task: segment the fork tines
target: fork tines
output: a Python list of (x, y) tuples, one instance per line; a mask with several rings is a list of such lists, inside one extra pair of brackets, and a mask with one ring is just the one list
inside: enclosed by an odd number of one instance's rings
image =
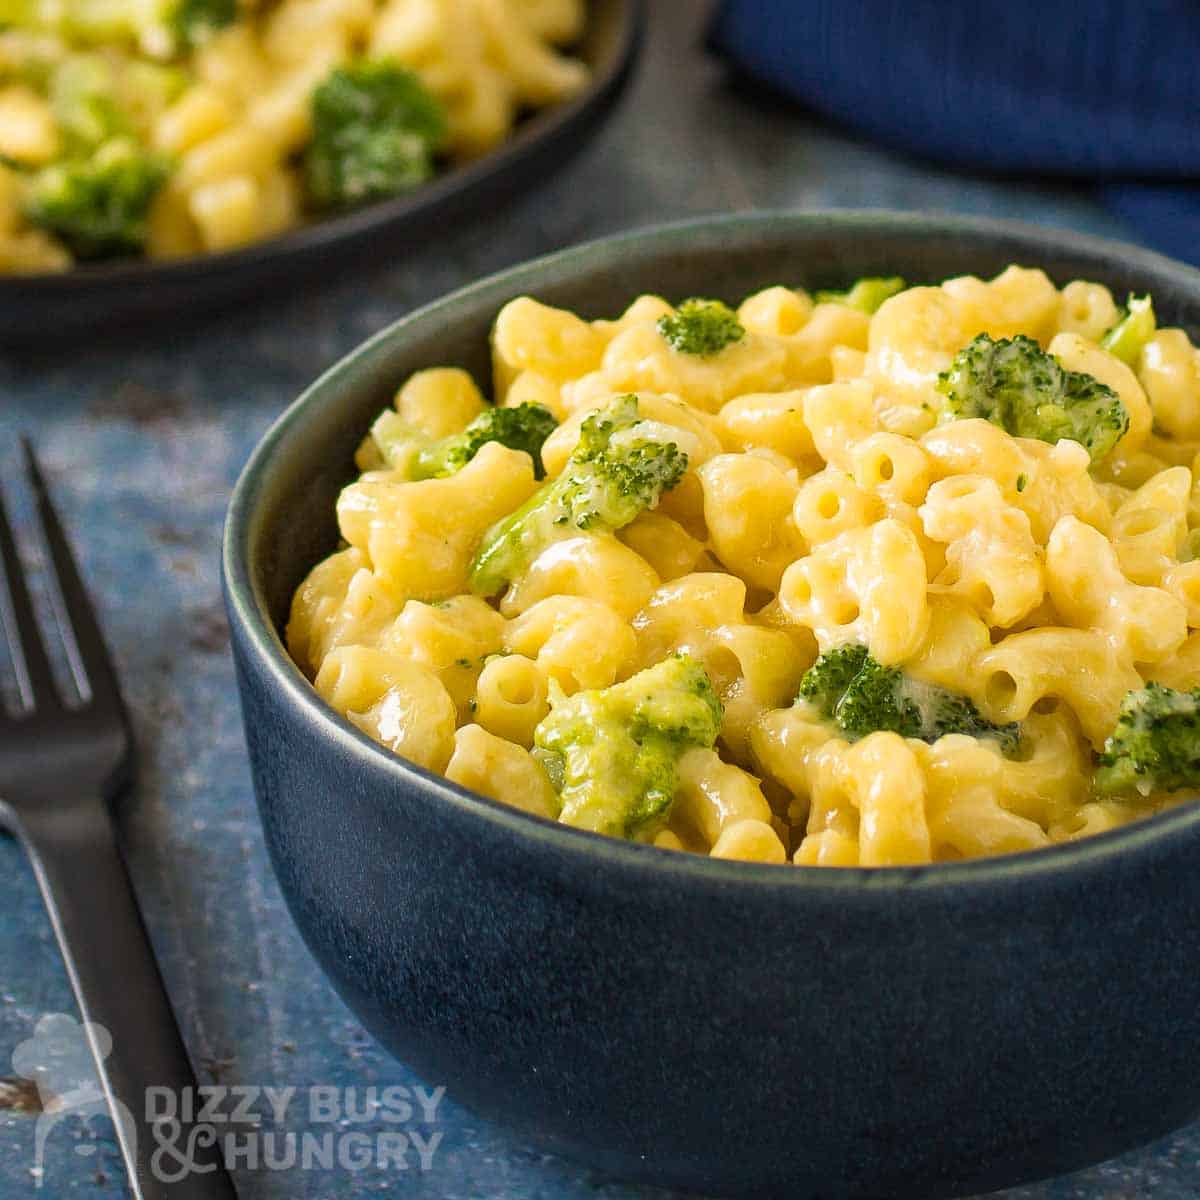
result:
[[(112, 666), (94, 613), (29, 439), (22, 438), (24, 458), (57, 591), (55, 621), (62, 633), (75, 680), (85, 704), (117, 699), (118, 692)], [(14, 668), (23, 704), (27, 710), (62, 710), (65, 706), (54, 677), (10, 519), (0, 495), (0, 561), (6, 586), (0, 589), (0, 624)]]

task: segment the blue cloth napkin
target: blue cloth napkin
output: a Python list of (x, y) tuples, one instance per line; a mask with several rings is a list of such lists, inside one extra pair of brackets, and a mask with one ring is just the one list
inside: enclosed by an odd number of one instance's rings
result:
[(1004, 5), (954, 0), (722, 0), (709, 30), (709, 45), (746, 73), (889, 146), (967, 168), (1094, 181), (1105, 201), (1151, 246), (1180, 258), (1200, 263), (1200, 2), (1196, 0), (1010, 0)]

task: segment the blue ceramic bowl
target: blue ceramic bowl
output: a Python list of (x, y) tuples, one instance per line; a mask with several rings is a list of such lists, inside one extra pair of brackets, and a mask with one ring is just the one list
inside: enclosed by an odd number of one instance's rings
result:
[(401, 379), (420, 367), (458, 363), (486, 381), (488, 326), (503, 303), (524, 292), (594, 317), (616, 313), (638, 292), (735, 297), (772, 283), (832, 286), (869, 272), (932, 281), (963, 272), (992, 274), (1011, 262), (1043, 266), (1060, 283), (1077, 276), (1104, 281), (1117, 295), (1149, 289), (1164, 320), (1200, 329), (1200, 272), (1123, 245), (1028, 226), (936, 216), (836, 213), (718, 218), (600, 241), (497, 275), (395, 323), (324, 375), (273, 426), (246, 468), (232, 502), (223, 551), (227, 598), (255, 787), (272, 861), (296, 922), (316, 958), (352, 1009), (389, 1050), (455, 1099), (532, 1142), (622, 1176), (700, 1192), (736, 1195), (943, 1197), (984, 1191), (1074, 1169), (1153, 1139), (1200, 1113), (1200, 808), (1193, 805), (1082, 843), (1014, 857), (924, 868), (817, 870), (737, 864), (600, 838), (506, 808), (397, 760), (324, 705), (289, 660), (279, 636), (293, 590), (311, 566), (336, 546), (335, 496), (353, 474), (353, 448)]

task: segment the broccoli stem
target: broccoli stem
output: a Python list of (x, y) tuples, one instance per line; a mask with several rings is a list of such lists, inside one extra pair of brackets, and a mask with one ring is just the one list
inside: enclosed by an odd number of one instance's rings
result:
[(1147, 295), (1139, 299), (1131, 295), (1128, 300), (1125, 316), (1112, 327), (1104, 336), (1102, 344), (1105, 349), (1132, 367), (1136, 367), (1144, 346), (1155, 334), (1157, 325), (1151, 297)]
[(907, 285), (903, 278), (897, 277), (864, 277), (858, 280), (846, 291), (820, 290), (816, 292), (814, 298), (817, 303), (836, 303), (855, 309), (868, 315), (873, 315), (886, 300), (904, 290)]

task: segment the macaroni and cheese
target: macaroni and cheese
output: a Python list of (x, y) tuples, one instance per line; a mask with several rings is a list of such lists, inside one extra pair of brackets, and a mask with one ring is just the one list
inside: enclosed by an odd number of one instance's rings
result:
[(484, 154), (506, 138), (522, 112), (558, 103), (578, 93), (588, 81), (587, 66), (560, 51), (583, 33), (585, 0), (76, 0), (27, 0), (7, 22), (0, 13), (0, 274), (62, 271), (77, 260), (139, 253), (163, 259), (226, 250), (281, 233), (309, 217), (407, 190), (425, 181), (439, 165)]
[(406, 381), (358, 450), (359, 475), (336, 506), (343, 547), (314, 569), (296, 593), (286, 635), (291, 654), (329, 704), (394, 753), (491, 798), (586, 829), (723, 858), (818, 866), (920, 864), (1035, 849), (1108, 830), (1196, 796), (1200, 781), (1200, 618), (1200, 355), (1182, 329), (1158, 328), (1149, 299), (1120, 308), (1104, 286), (1076, 281), (1059, 290), (1042, 271), (1012, 266), (990, 281), (962, 276), (934, 287), (870, 279), (843, 293), (767, 287), (732, 309), (717, 301), (640, 297), (617, 318), (591, 321), (524, 296), (506, 305), (494, 322), (492, 401), (458, 368), (423, 369)]

